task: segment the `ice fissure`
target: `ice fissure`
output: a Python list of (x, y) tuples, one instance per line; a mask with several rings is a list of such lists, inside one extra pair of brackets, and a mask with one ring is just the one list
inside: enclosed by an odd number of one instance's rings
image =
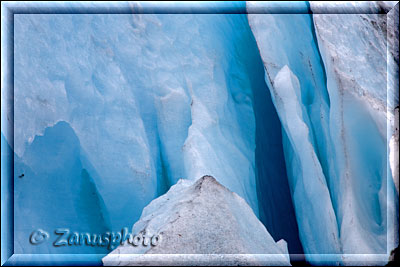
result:
[[(252, 80), (255, 84), (253, 91), (253, 106), (256, 122), (256, 143), (255, 158), (258, 199), (259, 201), (260, 219), (267, 228), (270, 234), (277, 240), (282, 238), (288, 242), (289, 252), (293, 254), (301, 254), (303, 251), (299, 238), (298, 228), (295, 215), (289, 186), (287, 176), (282, 140), (282, 126), (275, 108), (273, 104), (269, 90), (264, 79), (264, 67), (257, 47), (251, 47), (259, 53), (254, 53), (254, 63), (247, 65), (252, 68), (248, 70), (255, 74)], [(256, 46), (255, 39), (253, 45)], [(271, 188), (271, 184), (276, 185)]]
[[(272, 98), (283, 126), (283, 143), (289, 181), (299, 227), (300, 238), (309, 261), (320, 262), (322, 256), (311, 253), (344, 254), (336, 257), (326, 257), (334, 262), (357, 263), (356, 253), (386, 253), (398, 245), (398, 239), (393, 233), (397, 230), (398, 206), (392, 201), (398, 194), (392, 179), (396, 174), (396, 169), (388, 172), (389, 144), (387, 137), (394, 139), (394, 103), (398, 103), (398, 95), (393, 90), (397, 75), (387, 71), (386, 62), (397, 62), (394, 44), (396, 40), (396, 26), (386, 29), (386, 21), (378, 11), (382, 8), (380, 3), (362, 3), (365, 10), (375, 14), (332, 14), (339, 9), (341, 13), (352, 12), (352, 4), (296, 3), (299, 7), (317, 14), (300, 14), (295, 16), (268, 14), (269, 6), (264, 3), (248, 2), (247, 6), (249, 21), (264, 63), (266, 82), (271, 91)], [(386, 42), (393, 47), (386, 53)], [(394, 63), (391, 69), (398, 70)], [(273, 43), (284, 44), (278, 46)]]
[[(295, 16), (270, 14), (251, 14), (253, 9), (260, 10), (263, 6), (257, 3), (249, 2), (247, 6), (250, 25), (258, 45), (265, 68), (265, 80), (271, 92), (271, 96), (283, 127), (282, 132), (285, 157), (289, 182), (299, 228), (300, 237), (305, 253), (311, 253), (316, 252), (330, 254), (340, 253), (339, 235), (335, 212), (332, 203), (327, 179), (334, 174), (332, 159), (330, 155), (331, 144), (329, 134), (329, 98), (326, 87), (325, 73), (321, 65), (318, 48), (316, 44), (312, 27), (312, 21), (309, 14), (300, 14)], [(307, 10), (308, 6), (304, 4), (303, 8)], [(275, 46), (275, 42), (283, 45)]]

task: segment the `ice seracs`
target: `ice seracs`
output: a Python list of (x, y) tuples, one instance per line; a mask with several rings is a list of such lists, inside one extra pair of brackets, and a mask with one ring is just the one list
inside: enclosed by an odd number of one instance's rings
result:
[(134, 246), (127, 242), (103, 258), (104, 265), (137, 265), (145, 263), (168, 264), (171, 257), (175, 264), (198, 264), (208, 259), (210, 263), (218, 265), (226, 264), (231, 265), (251, 264), (262, 265), (290, 265), (286, 242), (282, 240), (275, 242), (264, 226), (257, 218), (252, 210), (243, 198), (232, 192), (218, 182), (214, 177), (206, 175), (196, 181), (180, 180), (165, 194), (154, 200), (145, 208), (139, 221), (134, 224), (132, 231), (135, 236), (141, 233), (152, 236), (158, 233), (161, 237), (160, 241), (156, 246), (146, 245)]

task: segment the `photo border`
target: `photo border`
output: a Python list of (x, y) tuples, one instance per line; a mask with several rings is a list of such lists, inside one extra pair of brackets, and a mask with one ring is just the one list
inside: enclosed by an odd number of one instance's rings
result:
[[(142, 14), (248, 14), (245, 2), (205, 2), (201, 3), (187, 2), (175, 4), (160, 2), (141, 2), (139, 8), (128, 2), (36, 2), (1, 2), (1, 65), (2, 69), (1, 76), (1, 94), (2, 98), (1, 121), (1, 131), (8, 143), (1, 143), (1, 265), (99, 265), (99, 257), (103, 257), (108, 254), (14, 254), (14, 158), (12, 149), (14, 145), (14, 60), (14, 14), (21, 14)], [(268, 2), (268, 12), (265, 11), (265, 7), (258, 9), (252, 8), (252, 14), (310, 14), (310, 10), (302, 8), (303, 2)], [(355, 261), (387, 261), (390, 251), (385, 254), (307, 254), (307, 257), (323, 263), (337, 261), (344, 257), (348, 257)], [(198, 263), (202, 264), (214, 262), (210, 255), (194, 254), (154, 254), (154, 256), (142, 256), (143, 263), (147, 262), (172, 264), (184, 256), (194, 255)], [(356, 7), (345, 12), (341, 9), (332, 8), (319, 14), (373, 14), (370, 9), (365, 6)], [(398, 69), (393, 73), (389, 70), (397, 67), (387, 63), (387, 84), (388, 94), (398, 88)], [(213, 259), (219, 262), (223, 257), (229, 264), (229, 257), (235, 257), (215, 254), (217, 258)], [(396, 195), (388, 191), (387, 201), (396, 201)], [(304, 254), (289, 254), (294, 259), (304, 260)], [(254, 258), (275, 254), (242, 254)], [(387, 150), (392, 130), (387, 124)], [(388, 162), (388, 179), (392, 179), (390, 166)], [(394, 73), (393, 84), (389, 84), (389, 76)], [(397, 238), (388, 236), (388, 244)], [(387, 53), (396, 48), (389, 47), (388, 41)], [(394, 23), (389, 15), (387, 24)], [(398, 163), (398, 154), (394, 161)], [(394, 224), (398, 223), (394, 215)], [(127, 254), (127, 258), (133, 255)]]

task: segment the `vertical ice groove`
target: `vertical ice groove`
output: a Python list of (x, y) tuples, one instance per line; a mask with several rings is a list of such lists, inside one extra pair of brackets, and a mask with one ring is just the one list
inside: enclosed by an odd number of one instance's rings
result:
[[(328, 94), (326, 88), (326, 83), (324, 71), (312, 28), (312, 22), (311, 18), (308, 14), (300, 15), (291, 15), (249, 14), (250, 25), (258, 43), (265, 66), (268, 78), (266, 82), (272, 85), (274, 76), (285, 64), (289, 65), (294, 73), (299, 77), (301, 77), (300, 82), (303, 88), (301, 93), (303, 105), (303, 110), (307, 115), (305, 119), (310, 128), (311, 141), (315, 147), (318, 158), (321, 162), (324, 173), (329, 181), (330, 176), (334, 175), (328, 155), (330, 153), (329, 148), (330, 139), (328, 135), (329, 115), (329, 107), (330, 103)], [(263, 5), (255, 3), (249, 3), (248, 6), (249, 13), (255, 7), (259, 12)], [(316, 138), (316, 136), (323, 136), (323, 138)], [(274, 42), (270, 42), (272, 38), (274, 38)], [(274, 45), (280, 41), (280, 45)], [(289, 42), (290, 38), (295, 40)], [(308, 8), (305, 4), (303, 8)], [(301, 35), (297, 34), (299, 32), (303, 33)], [(268, 7), (264, 7), (267, 11)]]
[[(251, 42), (246, 43), (244, 46), (247, 51), (246, 64), (248, 73), (252, 76), (253, 100), (253, 108), (256, 121), (256, 142), (255, 155), (257, 190), (259, 205), (260, 219), (276, 241), (282, 238), (288, 243), (288, 249), (291, 254), (304, 254), (299, 237), (298, 227), (294, 210), (292, 198), (288, 182), (282, 142), (281, 123), (271, 98), (271, 95), (264, 79), (264, 67), (256, 41), (252, 33), (249, 24), (248, 29), (251, 36)], [(284, 220), (281, 214), (285, 214)]]
[[(398, 75), (392, 75), (391, 70), (396, 70), (395, 53), (386, 50), (391, 44), (388, 31), (386, 14), (379, 14), (382, 9), (389, 10), (392, 3), (362, 2), (360, 7), (368, 9), (370, 14), (350, 14), (355, 7), (350, 3), (343, 3), (311, 2), (315, 28), (320, 49), (324, 62), (328, 78), (327, 85), (331, 100), (330, 117), (330, 133), (334, 146), (338, 176), (334, 186), (337, 190), (334, 194), (337, 202), (341, 241), (344, 254), (364, 253), (389, 254), (391, 249), (399, 242), (392, 233), (396, 232), (398, 217), (398, 208), (392, 197), (398, 195), (392, 177), (394, 178), (387, 161), (390, 157), (390, 141), (393, 135), (395, 111), (398, 100), (397, 89), (391, 86)], [(323, 14), (325, 9), (340, 11), (335, 14)], [(354, 258), (350, 255), (343, 260), (351, 262)]]
[[(288, 168), (296, 167), (292, 170), (288, 172), (292, 174), (289, 179), (294, 197), (294, 204), (296, 209), (298, 222), (300, 229), (300, 233), (305, 253), (313, 253), (319, 250), (319, 253), (332, 254), (340, 252), (340, 246), (338, 242), (338, 233), (335, 215), (326, 182), (321, 167), (309, 138), (309, 128), (305, 122), (301, 110), (300, 89), (300, 84), (297, 78), (291, 71), (286, 64), (278, 73), (274, 80), (274, 86), (272, 89), (272, 97), (283, 126), (284, 136), (288, 138), (285, 148), (285, 156), (289, 162), (292, 157), (297, 158), (298, 165), (287, 164)], [(292, 148), (287, 150), (288, 145)]]
[[(330, 136), (330, 122), (329, 116), (330, 100), (326, 85), (326, 77), (313, 27), (312, 18), (309, 14), (283, 15), (275, 14), (252, 14), (252, 10), (268, 12), (268, 4), (247, 2), (249, 23), (258, 45), (265, 69), (265, 81), (269, 88), (276, 108), (284, 128), (283, 132), (284, 149), (289, 180), (299, 226), (299, 232), (305, 253), (326, 253), (322, 250), (337, 253), (341, 251), (336, 213), (336, 199), (333, 198), (335, 190), (332, 186), (337, 175)], [(307, 195), (316, 195), (316, 191), (323, 195), (324, 201), (328, 211), (325, 215), (325, 221), (319, 225), (320, 231), (316, 231), (313, 235), (309, 224), (304, 221), (305, 200)], [(296, 100), (296, 109), (285, 110), (283, 104), (278, 108), (280, 101), (279, 90), (276, 85), (275, 77), (280, 78), (286, 73), (286, 77), (296, 77), (293, 87), (298, 89), (289, 91)], [(303, 129), (302, 134), (294, 140), (292, 134), (296, 133), (289, 116), (298, 116), (297, 126)], [(327, 237), (329, 245), (322, 247), (315, 245), (314, 240), (318, 235)], [(313, 222), (318, 224), (320, 214), (323, 209), (309, 210), (307, 214), (313, 218)], [(308, 157), (310, 165), (305, 169), (303, 160)], [(304, 10), (308, 10), (307, 3), (298, 3)], [(319, 190), (312, 186), (306, 188), (303, 183), (314, 184)], [(314, 172), (313, 177), (309, 177), (304, 173), (308, 171)], [(323, 229), (325, 224), (329, 226), (328, 234)], [(299, 149), (301, 145), (305, 150)], [(303, 154), (309, 155), (306, 158)], [(281, 77), (276, 76), (280, 73)], [(310, 182), (313, 178), (314, 182)]]

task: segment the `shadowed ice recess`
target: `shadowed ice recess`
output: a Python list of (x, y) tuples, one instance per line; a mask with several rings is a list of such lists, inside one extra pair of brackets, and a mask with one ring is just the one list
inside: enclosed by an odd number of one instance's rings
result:
[[(304, 254), (309, 262), (355, 263), (358, 254), (372, 254), (368, 261), (383, 264), (374, 254), (388, 254), (397, 244), (398, 206), (394, 200), (398, 195), (398, 166), (395, 161), (389, 161), (398, 146), (395, 120), (398, 97), (393, 89), (386, 90), (387, 82), (396, 85), (397, 73), (387, 72), (387, 63), (398, 64), (398, 53), (386, 53), (393, 45), (386, 35), (392, 29), (378, 14), (251, 14), (264, 9), (266, 3), (239, 2), (250, 14), (14, 14), (14, 143), (2, 133), (2, 145), (14, 144), (15, 253), (109, 253), (106, 247), (74, 246), (54, 247), (51, 242), (35, 245), (29, 244), (29, 234), (38, 228), (53, 233), (56, 228), (67, 228), (78, 232), (101, 233), (131, 228), (151, 201), (163, 195), (182, 178), (194, 182), (205, 175), (211, 175), (222, 185), (245, 200), (275, 242), (285, 239), (289, 254)], [(299, 10), (318, 12), (319, 4), (297, 3)], [(2, 88), (2, 113), (6, 112), (3, 101), (9, 101)], [(378, 4), (370, 3), (372, 10)]]

